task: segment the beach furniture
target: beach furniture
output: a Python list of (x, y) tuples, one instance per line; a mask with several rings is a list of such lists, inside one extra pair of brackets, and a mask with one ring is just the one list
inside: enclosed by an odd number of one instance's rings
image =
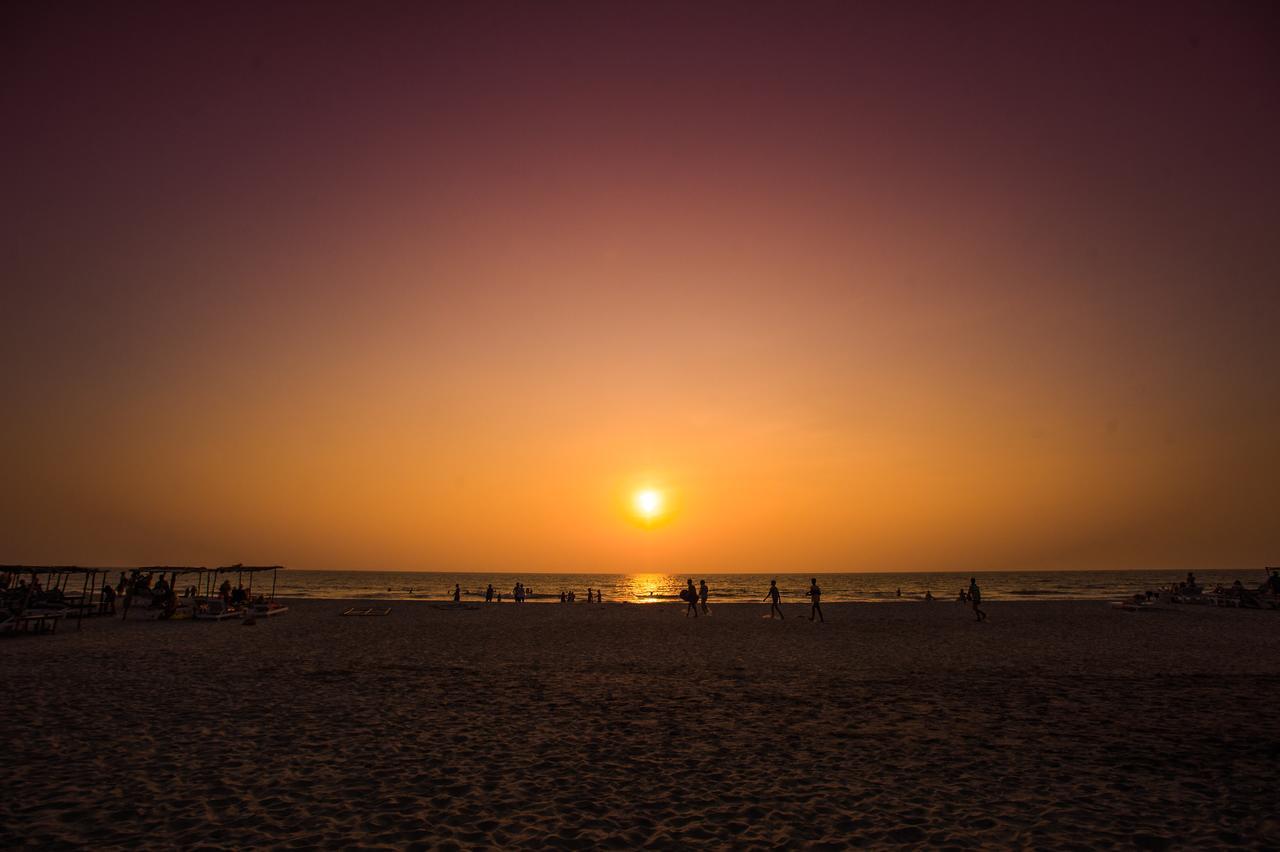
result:
[[(4, 609), (13, 614), (27, 617), (22, 622), (24, 632), (34, 627), (30, 632), (55, 632), (58, 618), (75, 617), (79, 630), (83, 617), (97, 614), (99, 601), (94, 596), (99, 593), (98, 574), (106, 574), (106, 569), (86, 568), (75, 566), (35, 566), (3, 565), (0, 570), (5, 576)], [(19, 591), (19, 582), (26, 582), (26, 588)], [(50, 617), (36, 618), (41, 615)]]
[[(246, 566), (237, 564), (216, 569), (219, 574), (236, 574), (237, 580), (236, 586), (245, 590), (246, 602), (236, 614), (242, 615), (247, 618), (274, 617), (287, 613), (288, 607), (275, 601), (278, 570), (284, 570), (282, 566)], [(254, 576), (270, 572), (271, 580), (269, 593), (263, 592), (255, 598), (253, 592)], [(259, 589), (265, 587), (265, 577), (259, 580)]]
[(16, 635), (22, 633), (51, 633), (56, 632), (58, 622), (64, 617), (62, 612), (30, 612), (19, 614), (9, 614), (0, 619), (0, 635)]
[[(203, 578), (211, 573), (211, 569), (187, 566), (150, 566), (134, 570), (137, 576), (149, 575), (164, 579), (168, 585), (175, 593), (175, 605), (172, 612), (168, 612), (166, 601), (167, 595), (157, 597), (151, 588), (135, 591), (127, 588), (124, 597), (130, 598), (128, 609), (123, 612), (123, 618), (158, 620), (179, 620), (193, 617), (199, 608)], [(180, 593), (185, 589), (194, 586), (197, 593), (193, 596)], [(123, 608), (123, 597), (118, 605)]]

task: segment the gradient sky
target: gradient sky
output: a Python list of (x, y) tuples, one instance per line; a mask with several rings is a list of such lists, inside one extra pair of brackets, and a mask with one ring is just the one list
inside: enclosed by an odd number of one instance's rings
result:
[[(1271, 3), (996, 3), (144, 4), (9, 2), (0, 13), (2, 339), (0, 562), (106, 564), (277, 562), (296, 567), (449, 570), (858, 570), (1256, 567), (1280, 563), (1280, 15)], [(666, 489), (673, 511), (649, 529), (627, 516), (631, 492), (644, 484)]]

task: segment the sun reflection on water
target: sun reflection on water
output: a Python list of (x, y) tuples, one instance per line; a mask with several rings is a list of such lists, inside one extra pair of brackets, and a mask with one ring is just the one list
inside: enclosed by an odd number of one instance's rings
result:
[(643, 573), (626, 575), (619, 584), (623, 600), (640, 603), (656, 602), (668, 602), (678, 599), (678, 595), (683, 587), (683, 580), (675, 576), (662, 573)]

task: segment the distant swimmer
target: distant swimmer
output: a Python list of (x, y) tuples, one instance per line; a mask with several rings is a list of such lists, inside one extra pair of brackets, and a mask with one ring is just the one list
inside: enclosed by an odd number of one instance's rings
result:
[(776, 585), (776, 580), (771, 580), (770, 587), (764, 599), (771, 599), (770, 620), (776, 612), (778, 618), (783, 619), (785, 618), (780, 608), (780, 593)]
[(681, 593), (681, 597), (687, 601), (686, 618), (691, 611), (694, 617), (698, 617), (698, 594), (692, 579), (687, 579), (687, 588)]
[(930, 590), (926, 590), (924, 600), (927, 602), (931, 602), (935, 599)]
[(698, 594), (701, 610), (703, 614), (709, 614), (708, 600), (709, 594), (709, 590), (704, 578), (699, 584), (699, 590)]
[(981, 600), (981, 592), (975, 578), (971, 577), (968, 593), (969, 600), (975, 613), (977, 622), (983, 622), (987, 617), (985, 612), (980, 608)]
[(817, 583), (816, 578), (811, 578), (811, 585), (806, 594), (811, 598), (811, 609), (810, 622), (814, 620), (815, 614), (820, 622), (825, 622), (822, 611), (820, 606), (821, 590)]

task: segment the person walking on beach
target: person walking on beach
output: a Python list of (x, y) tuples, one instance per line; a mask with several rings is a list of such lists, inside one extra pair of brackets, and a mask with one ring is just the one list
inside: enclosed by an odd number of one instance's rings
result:
[(687, 580), (687, 587), (681, 596), (687, 601), (686, 618), (691, 611), (694, 617), (698, 617), (698, 593), (694, 586), (693, 580), (691, 578)]
[(494, 598), (494, 589), (491, 583), (487, 587), (485, 594), (485, 602), (488, 603), (492, 602)]
[(987, 618), (986, 613), (980, 608), (981, 598), (981, 593), (975, 577), (971, 577), (968, 594), (977, 621), (982, 622)]
[(771, 580), (770, 587), (764, 599), (771, 599), (770, 619), (773, 619), (775, 612), (780, 619), (786, 619), (780, 608), (780, 593), (776, 585), (776, 580)]
[(709, 595), (709, 590), (705, 580), (700, 580), (698, 595), (701, 612), (705, 615), (709, 615), (709, 608), (707, 603)]
[(817, 583), (816, 578), (811, 578), (811, 586), (806, 594), (811, 598), (811, 610), (810, 621), (813, 622), (815, 614), (820, 622), (825, 623), (825, 619), (820, 607), (821, 590)]

